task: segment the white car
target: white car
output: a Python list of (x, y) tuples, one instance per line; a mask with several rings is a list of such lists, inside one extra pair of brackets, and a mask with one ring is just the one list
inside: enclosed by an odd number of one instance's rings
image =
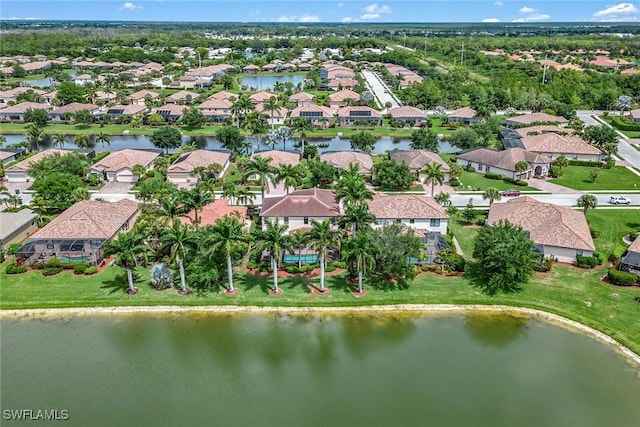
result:
[(630, 199), (624, 196), (611, 196), (609, 199), (609, 203), (614, 204), (627, 204), (627, 205), (631, 203)]

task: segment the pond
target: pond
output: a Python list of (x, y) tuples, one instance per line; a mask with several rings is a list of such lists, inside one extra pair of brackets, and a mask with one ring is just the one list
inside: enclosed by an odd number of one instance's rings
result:
[[(96, 152), (109, 151), (115, 151), (126, 148), (137, 149), (155, 149), (148, 136), (117, 135), (111, 136), (110, 145), (95, 142), (95, 134), (89, 138), (90, 147), (94, 148)], [(410, 149), (410, 139), (386, 137), (378, 137), (373, 152), (375, 154), (383, 154), (389, 151)], [(335, 137), (331, 139), (310, 138), (309, 142), (318, 146), (319, 152), (346, 150), (350, 150), (350, 139)], [(220, 142), (214, 137), (184, 137), (182, 142), (187, 143), (194, 142), (199, 148), (214, 149), (221, 149)], [(283, 149), (291, 151), (295, 150), (294, 146), (300, 139), (292, 138), (285, 143), (280, 142), (273, 148), (282, 150)], [(256, 138), (247, 138), (252, 144), (254, 151), (264, 151), (272, 148)], [(26, 140), (24, 135), (5, 135), (6, 140), (5, 146)], [(458, 150), (445, 141), (440, 141), (439, 153), (454, 153)], [(52, 148), (52, 140), (49, 138), (41, 144), (40, 149)], [(67, 139), (66, 149), (76, 148), (71, 135)]]
[(284, 74), (285, 75), (271, 76), (263, 76), (259, 75), (250, 77), (244, 77), (240, 79), (240, 84), (250, 90), (267, 90), (265, 91), (273, 90), (277, 82), (284, 83), (291, 82), (295, 87), (304, 81), (304, 75)]
[[(401, 313), (367, 315), (360, 312), (326, 315), (249, 314), (237, 315), (202, 312), (183, 314), (130, 314), (11, 319), (2, 319), (1, 371), (2, 409), (53, 409), (69, 411), (69, 425), (140, 426), (175, 425), (264, 426), (542, 426), (634, 426), (640, 418), (640, 369), (599, 341), (548, 323), (517, 315), (477, 313), (466, 315)], [(3, 425), (19, 425), (3, 420)]]

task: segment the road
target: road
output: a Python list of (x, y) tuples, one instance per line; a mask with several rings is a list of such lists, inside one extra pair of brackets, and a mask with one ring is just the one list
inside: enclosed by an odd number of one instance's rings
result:
[[(585, 193), (575, 192), (577, 193), (555, 194), (545, 194), (535, 195), (533, 192), (526, 195), (543, 202), (564, 206), (576, 206), (578, 198)], [(628, 208), (640, 210), (640, 194), (628, 194), (617, 192), (603, 194), (591, 194), (595, 195), (598, 201), (598, 207), (605, 208), (611, 208), (615, 207), (626, 208), (628, 206), (620, 205), (612, 205), (608, 203), (610, 195), (616, 195), (620, 194), (624, 195), (631, 200), (631, 204)], [(453, 194), (451, 197), (452, 205), (459, 207), (464, 207), (471, 199), (474, 207), (489, 207), (489, 201), (483, 199), (481, 194), (468, 195), (460, 194)], [(493, 203), (505, 202), (514, 198), (508, 197), (502, 197), (501, 201)]]
[(381, 107), (384, 107), (388, 102), (391, 106), (391, 108), (398, 107), (400, 106), (400, 104), (384, 82), (373, 72), (368, 70), (363, 70), (361, 73), (365, 79), (368, 87), (374, 96), (378, 101)]

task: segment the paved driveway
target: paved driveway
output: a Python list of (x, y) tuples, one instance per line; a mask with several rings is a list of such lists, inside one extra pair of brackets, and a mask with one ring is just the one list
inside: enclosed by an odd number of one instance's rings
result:
[(401, 106), (392, 95), (391, 92), (384, 82), (374, 73), (372, 71), (364, 70), (361, 73), (365, 79), (369, 88), (374, 95), (379, 101), (382, 108), (387, 102), (391, 104), (391, 108)]

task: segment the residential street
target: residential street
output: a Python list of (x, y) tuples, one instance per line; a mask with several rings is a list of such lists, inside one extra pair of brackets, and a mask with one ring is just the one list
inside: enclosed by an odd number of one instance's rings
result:
[[(367, 70), (363, 70), (362, 75), (365, 79), (370, 90), (375, 97), (379, 102), (381, 104), (380, 107), (384, 107), (387, 102), (391, 104), (391, 108), (400, 106), (400, 104), (392, 93), (386, 85), (376, 74), (372, 72)], [(386, 108), (384, 111), (386, 112)]]

